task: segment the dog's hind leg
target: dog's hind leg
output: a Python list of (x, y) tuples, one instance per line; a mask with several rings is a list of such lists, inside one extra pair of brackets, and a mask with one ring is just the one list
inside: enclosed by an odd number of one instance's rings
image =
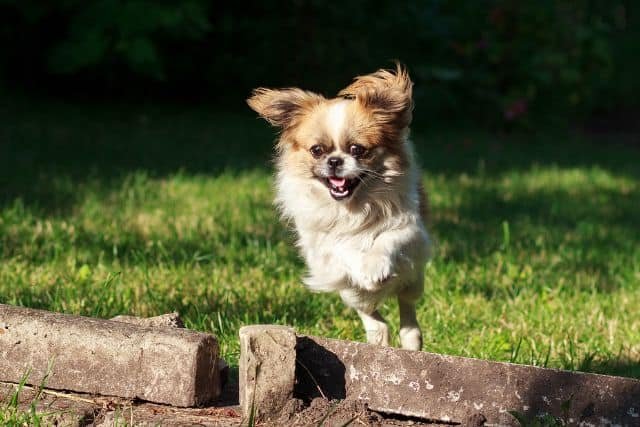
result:
[(378, 345), (389, 346), (389, 327), (377, 310), (369, 314), (357, 309), (357, 312), (361, 319), (365, 329), (368, 343)]
[(403, 349), (414, 350), (418, 351), (422, 349), (422, 334), (416, 317), (415, 298), (399, 294), (398, 299), (400, 315), (400, 329), (399, 333), (400, 337), (401, 345)]

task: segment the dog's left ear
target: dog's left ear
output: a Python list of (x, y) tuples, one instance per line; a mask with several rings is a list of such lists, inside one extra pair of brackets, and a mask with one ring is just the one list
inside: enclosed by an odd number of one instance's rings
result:
[(397, 62), (395, 70), (386, 70), (382, 69), (368, 75), (356, 77), (353, 83), (339, 92), (339, 96), (356, 99), (365, 108), (373, 112), (377, 120), (386, 125), (390, 125), (400, 130), (408, 127), (411, 123), (413, 106), (412, 89), (413, 84), (406, 69)]
[(303, 114), (306, 110), (319, 103), (324, 99), (321, 95), (295, 88), (277, 89), (258, 88), (253, 91), (252, 95), (247, 101), (248, 105), (263, 118), (273, 125), (284, 129), (294, 124), (297, 117)]

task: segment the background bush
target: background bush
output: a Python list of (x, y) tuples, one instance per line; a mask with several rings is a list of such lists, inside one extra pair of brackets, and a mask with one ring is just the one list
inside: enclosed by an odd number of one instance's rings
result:
[(409, 66), (415, 80), (420, 113), (438, 118), (464, 118), (496, 126), (529, 125), (534, 118), (583, 118), (596, 112), (635, 108), (639, 104), (640, 86), (634, 77), (640, 67), (637, 51), (638, 32), (634, 24), (639, 7), (631, 1), (561, 0), (518, 1), (514, 0), (379, 2), (348, 0), (337, 2), (290, 0), (233, 2), (114, 0), (67, 0), (55, 2), (15, 0), (0, 0), (0, 68), (6, 87), (71, 94), (155, 98), (159, 96), (239, 106), (251, 88), (258, 86), (300, 85), (332, 94), (354, 76), (389, 65), (396, 57)]

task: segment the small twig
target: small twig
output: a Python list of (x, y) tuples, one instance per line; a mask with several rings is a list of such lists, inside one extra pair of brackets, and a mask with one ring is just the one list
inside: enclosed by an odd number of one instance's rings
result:
[[(42, 389), (41, 392), (47, 394), (67, 399), (79, 401), (87, 403), (95, 404), (98, 403), (94, 400), (80, 397), (70, 394), (58, 392), (53, 391), (45, 389)], [(32, 388), (34, 387), (29, 387)]]
[(323, 392), (319, 384), (311, 373), (309, 369), (300, 361), (297, 358), (296, 361), (307, 373), (316, 386), (319, 392), (324, 399), (328, 400), (326, 396)]

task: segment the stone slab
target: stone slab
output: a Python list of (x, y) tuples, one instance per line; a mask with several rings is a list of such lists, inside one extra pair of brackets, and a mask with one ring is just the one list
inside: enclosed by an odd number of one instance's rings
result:
[(294, 329), (289, 327), (273, 325), (253, 325), (242, 327), (239, 332), (241, 353), (239, 363), (239, 400), (244, 416), (248, 419), (252, 411), (256, 419), (261, 420), (272, 418), (278, 415), (293, 395), (295, 379), (296, 359), (296, 335)]
[(27, 383), (37, 385), (44, 381), (47, 388), (141, 399), (147, 401), (183, 407), (203, 405), (214, 400), (220, 393), (220, 382), (218, 376), (218, 346), (215, 336), (179, 328), (167, 328), (147, 327), (121, 322), (61, 314), (0, 304), (0, 381), (19, 382), (29, 372)]
[[(177, 311), (148, 318), (128, 315), (119, 315), (112, 318), (109, 320), (133, 324), (140, 326), (158, 328), (185, 328), (184, 322)], [(229, 374), (229, 366), (222, 358), (218, 358), (217, 365), (218, 376), (221, 388), (224, 388), (228, 380)]]
[(547, 413), (560, 418), (568, 425), (605, 425), (640, 426), (640, 381), (634, 379), (535, 367), (377, 346), (361, 343), (313, 337), (298, 336), (297, 359), (308, 368), (309, 373), (299, 372), (295, 395), (309, 397), (318, 396), (318, 385), (327, 397), (342, 399), (349, 397), (366, 401), (371, 409), (426, 419), (464, 424), (474, 417), (485, 416), (487, 425), (519, 425), (508, 411), (517, 411), (528, 420)]

